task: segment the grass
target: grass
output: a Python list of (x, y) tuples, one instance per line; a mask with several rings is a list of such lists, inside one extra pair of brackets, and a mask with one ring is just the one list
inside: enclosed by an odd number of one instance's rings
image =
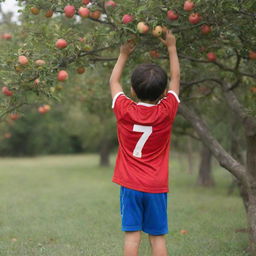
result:
[[(0, 158), (0, 256), (81, 256), (115, 256), (122, 255), (122, 233), (120, 229), (119, 204), (119, 187), (111, 182), (112, 168), (99, 168), (97, 155), (80, 155), (78, 156), (56, 156), (32, 158)], [(171, 191), (169, 195), (169, 227), (168, 244), (170, 256), (245, 256), (248, 238), (246, 233), (235, 232), (236, 229), (246, 228), (246, 221), (242, 203), (237, 191), (231, 195), (227, 196), (227, 187), (231, 181), (230, 175), (225, 171), (219, 168), (215, 168), (214, 176), (217, 184), (215, 188), (207, 189), (195, 186), (196, 172), (189, 175), (186, 171), (186, 161), (179, 155), (172, 154)], [(139, 255), (151, 255), (146, 235), (144, 235)], [(183, 229), (188, 230), (188, 234), (183, 235), (179, 233)]]

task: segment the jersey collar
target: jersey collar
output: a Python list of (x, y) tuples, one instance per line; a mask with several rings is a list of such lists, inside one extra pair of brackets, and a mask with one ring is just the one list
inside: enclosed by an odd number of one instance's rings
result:
[(150, 107), (155, 106), (155, 104), (151, 104), (142, 102), (138, 102), (137, 105), (142, 105), (143, 106)]

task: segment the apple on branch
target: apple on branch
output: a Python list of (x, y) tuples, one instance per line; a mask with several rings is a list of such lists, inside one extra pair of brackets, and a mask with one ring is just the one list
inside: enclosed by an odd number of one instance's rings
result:
[(7, 40), (11, 40), (12, 39), (12, 35), (9, 33), (5, 33), (0, 37), (3, 39)]
[(179, 17), (180, 16), (173, 11), (174, 10), (169, 10), (167, 13), (167, 18), (170, 20), (177, 20)]
[(23, 56), (19, 56), (18, 58), (18, 62), (22, 65), (26, 65), (30, 62), (29, 61), (27, 57), (22, 55)]
[(99, 10), (95, 10), (97, 11), (90, 12), (90, 18), (97, 20), (101, 17), (101, 12)]
[(51, 109), (50, 105), (44, 104), (46, 105), (43, 105), (39, 107), (38, 106), (38, 111), (40, 114), (44, 114), (50, 111)]
[(6, 86), (2, 87), (2, 93), (7, 96), (12, 96), (13, 94), (13, 92), (9, 90), (10, 89)]
[(79, 14), (82, 18), (86, 18), (89, 17), (90, 13), (90, 10), (88, 8), (84, 7), (80, 7), (78, 12)]
[(76, 11), (74, 6), (70, 5), (66, 5), (68, 6), (65, 6), (64, 11), (66, 17), (71, 18), (74, 16)]
[(193, 13), (191, 14), (190, 14), (189, 18), (189, 22), (194, 25), (199, 23), (200, 22), (202, 18), (199, 13)]
[(30, 11), (31, 11), (32, 14), (37, 15), (41, 12), (40, 11), (37, 7), (31, 7)]
[(133, 16), (129, 15), (130, 14), (125, 14), (122, 19), (122, 23), (125, 24), (127, 24), (133, 21)]
[(56, 42), (55, 46), (60, 49), (62, 49), (66, 48), (68, 44), (67, 41), (61, 38), (62, 39), (58, 39)]
[(153, 29), (152, 34), (152, 35), (156, 37), (160, 37), (162, 35), (163, 31), (162, 27), (161, 26), (157, 26)]
[(82, 4), (87, 5), (90, 3), (90, 0), (82, 0)]
[(116, 2), (112, 1), (107, 1), (105, 4), (105, 8), (112, 7), (116, 7), (117, 6)]
[(47, 10), (45, 14), (46, 19), (47, 18), (51, 18), (52, 17), (54, 12), (52, 11), (54, 10)]
[(215, 60), (216, 62), (217, 57), (215, 53), (211, 52), (209, 52), (208, 54), (207, 52), (207, 57), (208, 61), (214, 62)]
[(206, 34), (205, 35), (210, 33), (211, 31), (211, 27), (205, 24), (203, 25), (202, 25), (200, 29), (201, 29), (202, 34)]
[(190, 11), (194, 9), (195, 5), (193, 2), (188, 0), (189, 1), (185, 1), (184, 4), (183, 9), (186, 11)]
[(58, 80), (63, 82), (63, 81), (67, 80), (69, 76), (68, 77), (68, 73), (64, 70), (62, 70), (58, 72), (58, 77), (57, 75)]
[(138, 33), (145, 34), (149, 31), (149, 26), (144, 23), (146, 22), (139, 22), (137, 25), (137, 30), (140, 32)]
[(20, 115), (17, 113), (11, 113), (9, 116), (11, 120), (15, 121), (16, 120), (20, 118)]

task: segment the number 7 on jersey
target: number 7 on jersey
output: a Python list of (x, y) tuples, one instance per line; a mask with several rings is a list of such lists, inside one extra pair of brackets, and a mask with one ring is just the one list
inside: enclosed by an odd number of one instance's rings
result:
[(133, 131), (135, 132), (139, 132), (143, 133), (142, 135), (138, 141), (135, 147), (133, 152), (133, 156), (138, 157), (136, 158), (141, 158), (142, 156), (142, 150), (145, 144), (149, 137), (152, 133), (152, 126), (146, 126), (138, 125), (134, 125), (133, 127)]

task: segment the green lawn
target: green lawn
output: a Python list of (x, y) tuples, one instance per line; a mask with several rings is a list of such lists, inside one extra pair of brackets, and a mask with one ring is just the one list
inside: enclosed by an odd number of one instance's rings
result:
[[(93, 256), (117, 256), (122, 255), (122, 233), (120, 229), (119, 204), (119, 187), (111, 182), (112, 168), (99, 168), (97, 155), (81, 155), (77, 156), (57, 156), (33, 158), (5, 158), (0, 160), (0, 256), (37, 256), (41, 255), (58, 256), (76, 256), (80, 255)], [(171, 191), (169, 195), (169, 227), (168, 244), (170, 255), (175, 256), (239, 256), (246, 255), (247, 239), (247, 233), (236, 233), (235, 229), (246, 228), (246, 220), (242, 204), (237, 191), (231, 196), (227, 196), (227, 187), (231, 180), (230, 175), (225, 171), (218, 168), (214, 171), (217, 187), (210, 189), (201, 188), (194, 186), (196, 173), (191, 175), (186, 172), (186, 158), (173, 154), (172, 158), (171, 183)], [(144, 235), (140, 252), (142, 256), (150, 255), (146, 235)], [(189, 230), (185, 235), (180, 234), (181, 229)]]

